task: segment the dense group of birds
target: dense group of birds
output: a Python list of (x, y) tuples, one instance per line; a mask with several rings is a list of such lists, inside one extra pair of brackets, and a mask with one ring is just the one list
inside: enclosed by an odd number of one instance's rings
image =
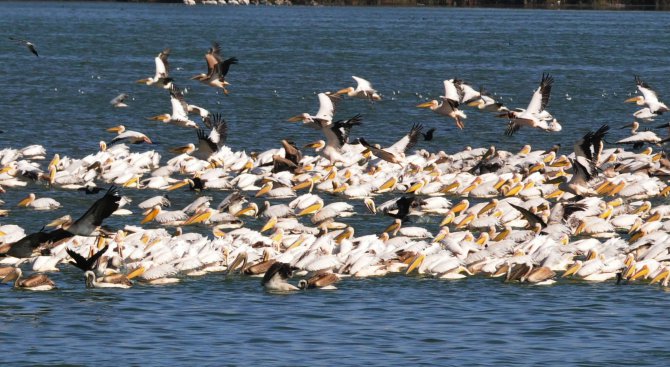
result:
[[(228, 124), (221, 114), (190, 104), (169, 74), (169, 48), (155, 56), (155, 74), (137, 83), (168, 90), (173, 112), (149, 118), (167, 126), (195, 130), (193, 143), (171, 149), (167, 161), (156, 150), (132, 151), (133, 144), (153, 144), (148, 136), (120, 125), (107, 129), (117, 135), (107, 143), (101, 140), (98, 150), (82, 157), (51, 155), (39, 144), (20, 148), (0, 147), (0, 215), (10, 222), (14, 210), (51, 210), (61, 207), (58, 201), (33, 193), (13, 205), (12, 189), (18, 187), (81, 191), (100, 196), (77, 220), (68, 215), (46, 223), (41, 231), (27, 234), (19, 224), (0, 224), (0, 279), (22, 289), (47, 290), (56, 287), (46, 274), (71, 264), (83, 271), (86, 286), (125, 288), (138, 284), (168, 284), (214, 272), (262, 277), (261, 283), (267, 290), (288, 292), (300, 289), (331, 288), (342, 278), (380, 276), (395, 273), (456, 280), (472, 276), (501, 278), (508, 282), (550, 284), (562, 278), (623, 283), (658, 283), (667, 288), (670, 278), (670, 205), (659, 205), (669, 193), (670, 162), (663, 151), (655, 148), (667, 141), (651, 131), (638, 131), (640, 125), (668, 111), (649, 85), (635, 77), (640, 96), (628, 99), (642, 107), (634, 116), (630, 137), (611, 143), (605, 141), (610, 128), (607, 124), (575, 138), (574, 147), (533, 150), (528, 144), (515, 153), (490, 148), (471, 148), (452, 154), (420, 148), (436, 131), (415, 123), (392, 145), (382, 146), (368, 138), (349, 139), (353, 129), (365, 122), (361, 115), (335, 120), (335, 108), (340, 99), (349, 98), (372, 104), (384, 98), (367, 80), (354, 76), (356, 86), (318, 94), (319, 108), (317, 114), (301, 113), (287, 120), (321, 131), (325, 139), (300, 147), (293, 141), (281, 140), (281, 146), (252, 154), (226, 146)], [(547, 110), (554, 78), (544, 73), (526, 108), (508, 108), (481, 89), (476, 89), (456, 78), (443, 81), (444, 97), (417, 105), (454, 120), (458, 129), (465, 129), (466, 106), (507, 119), (507, 134), (515, 134), (521, 127), (541, 129), (550, 134), (562, 131), (561, 123)], [(228, 94), (226, 77), (238, 58), (223, 58), (219, 44), (214, 42), (205, 55), (208, 70), (191, 78)], [(136, 205), (144, 214), (143, 220), (114, 229), (102, 225), (109, 216), (131, 214), (132, 190), (165, 191)], [(385, 223), (382, 233), (359, 233), (342, 219), (351, 215)], [(195, 199), (187, 207), (174, 209), (166, 192), (189, 189)], [(126, 93), (109, 102), (116, 108), (128, 108)], [(28, 41), (10, 38), (39, 57), (36, 47)], [(188, 230), (194, 226), (211, 228), (211, 236)], [(297, 284), (290, 283), (293, 276), (302, 277)], [(22, 277), (28, 268), (33, 274)]]

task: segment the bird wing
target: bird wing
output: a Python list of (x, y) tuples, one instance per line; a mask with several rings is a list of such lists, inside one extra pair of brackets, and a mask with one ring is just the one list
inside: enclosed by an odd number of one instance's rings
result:
[(155, 66), (156, 68), (155, 79), (164, 78), (168, 77), (169, 73), (169, 66), (168, 57), (170, 53), (170, 48), (167, 48), (161, 52), (155, 59)]
[(188, 120), (187, 110), (188, 106), (184, 99), (183, 94), (180, 89), (173, 84), (170, 90), (171, 103), (172, 107), (172, 118), (178, 120)]
[(589, 170), (580, 163), (579, 160), (571, 160), (574, 172), (569, 184), (575, 184), (586, 185), (588, 181), (590, 181), (593, 177)]
[(119, 208), (119, 203), (121, 199), (118, 190), (115, 186), (111, 186), (102, 198), (98, 199), (88, 210), (67, 229), (67, 231), (75, 235), (89, 236), (96, 228), (102, 224), (103, 220), (110, 216), (115, 211)]
[(203, 129), (197, 129), (198, 143), (198, 152), (203, 156), (208, 157), (218, 151), (218, 147), (216, 143), (215, 143), (208, 137)]
[(511, 203), (508, 204), (511, 206), (521, 213), (524, 218), (525, 219), (526, 219), (530, 226), (533, 227), (538, 223), (540, 224), (542, 228), (546, 228), (547, 224), (540, 217), (528, 210), (524, 208)]
[(84, 258), (83, 256), (68, 248), (66, 250), (69, 255), (75, 261), (74, 265), (80, 269), (85, 272), (93, 269), (95, 262), (108, 250), (108, 245), (105, 246), (88, 259)]
[(229, 71), (230, 65), (234, 64), (238, 64), (238, 59), (234, 57), (225, 60), (218, 63), (216, 67), (219, 79), (219, 80), (223, 80)]
[[(339, 144), (336, 146), (340, 149), (343, 145), (348, 143), (349, 139), (350, 132), (353, 126), (362, 124), (362, 118), (360, 114), (358, 114), (353, 117), (347, 120), (339, 120), (333, 123), (333, 124), (327, 128), (331, 130)], [(327, 139), (330, 146), (331, 141), (328, 137), (329, 134), (326, 134)]]
[(365, 79), (356, 76), (352, 76), (352, 77), (357, 83), (357, 85), (355, 89), (357, 91), (364, 91), (372, 93), (374, 92), (374, 90), (370, 82)]
[(460, 81), (451, 79), (453, 80), (444, 80), (443, 82), (445, 90), (445, 94), (442, 98), (451, 100), (457, 103), (459, 103), (461, 99), (462, 95), (462, 90), (456, 85), (456, 81), (460, 82)]
[(387, 149), (390, 152), (394, 153), (403, 154), (414, 146), (415, 146), (418, 141), (418, 139), (421, 135), (421, 132), (423, 127), (420, 123), (415, 123), (412, 127), (410, 131), (402, 138)]
[(658, 102), (658, 98), (656, 93), (646, 82), (642, 81), (639, 76), (635, 76), (635, 78), (638, 90), (641, 92), (644, 98), (647, 105), (649, 106), (653, 104)]
[(319, 109), (314, 117), (317, 119), (321, 119), (327, 121), (327, 123), (331, 123), (334, 115), (335, 109), (335, 101), (338, 101), (340, 99), (335, 95), (323, 93), (318, 93), (319, 105)]
[(549, 102), (550, 92), (551, 94), (551, 89), (554, 79), (548, 74), (543, 74), (540, 85), (533, 95), (529, 104), (526, 110), (530, 113), (534, 114), (538, 114), (543, 111), (544, 111)]
[(211, 117), (210, 122), (212, 129), (208, 137), (210, 141), (216, 144), (217, 149), (224, 145), (227, 139), (227, 134), (228, 128), (227, 123), (220, 114), (216, 113)]
[(369, 149), (372, 154), (377, 157), (385, 161), (392, 163), (397, 163), (398, 161), (397, 157), (392, 153), (382, 149), (377, 148), (371, 145), (363, 138), (358, 138), (359, 142), (368, 149)]

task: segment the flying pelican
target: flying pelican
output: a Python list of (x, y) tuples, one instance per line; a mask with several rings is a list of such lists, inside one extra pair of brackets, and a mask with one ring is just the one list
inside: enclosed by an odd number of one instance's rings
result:
[(457, 93), (454, 96), (455, 90), (451, 81), (445, 79), (444, 83), (445, 89), (445, 96), (441, 96), (441, 101), (433, 100), (417, 105), (420, 108), (428, 108), (439, 115), (448, 116), (454, 119), (458, 128), (463, 130), (464, 126), (463, 120), (467, 118), (464, 112), (458, 109), (460, 97)]
[(310, 115), (306, 112), (288, 119), (289, 122), (296, 122), (301, 121), (306, 124), (317, 129), (320, 129), (324, 126), (329, 126), (332, 122), (335, 109), (334, 101), (340, 100), (338, 96), (328, 93), (319, 93), (318, 96), (320, 106), (316, 115)]
[(147, 118), (150, 120), (161, 121), (167, 124), (171, 124), (183, 127), (197, 128), (197, 124), (193, 121), (189, 119), (187, 111), (188, 105), (185, 101), (182, 91), (173, 84), (171, 85), (170, 92), (170, 97), (172, 108), (172, 114), (163, 114)]
[(315, 148), (321, 155), (329, 160), (331, 164), (338, 162), (347, 163), (347, 160), (343, 154), (342, 149), (344, 145), (349, 143), (349, 138), (350, 132), (353, 126), (362, 125), (362, 120), (361, 115), (358, 114), (347, 120), (339, 120), (331, 124), (322, 125), (321, 130), (327, 138), (327, 143), (322, 140), (306, 145), (305, 147)]
[(152, 141), (145, 134), (135, 131), (130, 130), (126, 130), (125, 125), (119, 125), (108, 129), (105, 131), (112, 132), (116, 132), (118, 135), (107, 145), (110, 146), (121, 141), (126, 141), (131, 144), (139, 144), (143, 143), (152, 144)]
[(121, 93), (111, 100), (110, 103), (113, 107), (120, 108), (124, 108), (129, 106), (123, 102), (129, 97), (128, 94), (122, 93)]
[(166, 48), (158, 54), (155, 58), (155, 68), (156, 66), (155, 75), (152, 77), (138, 80), (137, 83), (148, 85), (154, 85), (162, 87), (168, 87), (170, 81), (168, 77), (169, 69), (168, 57), (170, 53), (170, 48)]
[(17, 44), (26, 46), (30, 52), (34, 54), (36, 57), (40, 57), (39, 56), (34, 44), (26, 40), (20, 39), (13, 37), (10, 36), (9, 39), (13, 41)]
[(355, 76), (351, 77), (356, 81), (357, 84), (356, 88), (350, 87), (339, 90), (334, 94), (339, 95), (346, 94), (347, 96), (352, 97), (371, 100), (372, 101), (378, 101), (382, 99), (377, 92), (372, 86), (370, 82), (362, 78)]
[(228, 94), (226, 86), (230, 84), (224, 80), (229, 70), (231, 64), (238, 64), (238, 59), (234, 57), (229, 58), (224, 60), (220, 53), (220, 46), (217, 42), (213, 42), (212, 46), (208, 51), (205, 57), (207, 64), (207, 74), (202, 73), (190, 78), (196, 80), (197, 80), (205, 84), (215, 87), (222, 88), (225, 94)]
[(636, 84), (638, 89), (642, 95), (630, 98), (624, 101), (627, 102), (636, 102), (636, 104), (640, 106), (644, 106), (648, 107), (648, 113), (655, 115), (660, 115), (663, 113), (668, 111), (668, 107), (662, 102), (660, 102), (656, 93), (648, 84), (642, 81), (640, 77), (636, 75), (635, 78)]
[(548, 131), (560, 131), (561, 127), (555, 119), (548, 123), (547, 120), (551, 119), (551, 115), (546, 110), (546, 106), (548, 105), (552, 86), (554, 79), (548, 74), (543, 74), (540, 84), (534, 93), (529, 104), (525, 110), (512, 110), (499, 116), (506, 117), (510, 119), (508, 127), (506, 131), (506, 135), (512, 135), (519, 130), (522, 126), (526, 126), (538, 128)]

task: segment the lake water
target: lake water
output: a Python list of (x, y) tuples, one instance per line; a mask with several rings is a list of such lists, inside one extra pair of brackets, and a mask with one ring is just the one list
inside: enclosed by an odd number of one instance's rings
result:
[[(559, 142), (567, 154), (578, 137), (606, 122), (616, 128), (631, 122), (635, 107), (622, 102), (635, 92), (634, 75), (639, 75), (664, 96), (669, 96), (667, 50), (670, 39), (670, 13), (412, 8), (232, 7), (134, 4), (1, 2), (0, 76), (2, 117), (0, 121), (0, 149), (40, 143), (52, 154), (80, 157), (95, 151), (99, 141), (113, 138), (103, 129), (119, 124), (144, 132), (158, 144), (133, 150), (157, 149), (168, 159), (167, 149), (196, 139), (194, 131), (161, 126), (144, 118), (170, 110), (167, 92), (133, 83), (154, 73), (153, 56), (170, 46), (171, 73), (192, 103), (223, 114), (229, 124), (228, 145), (237, 150), (257, 151), (277, 147), (282, 138), (292, 138), (301, 145), (320, 138), (319, 133), (285, 121), (300, 112), (317, 112), (316, 93), (350, 86), (352, 74), (370, 79), (385, 99), (373, 105), (360, 100), (343, 100), (336, 115), (345, 118), (361, 112), (366, 122), (351, 135), (388, 146), (407, 132), (414, 122), (437, 128), (435, 141), (418, 146), (433, 151), (457, 152), (467, 146), (518, 150), (526, 142), (541, 150)], [(61, 273), (52, 275), (60, 290), (42, 293), (14, 291), (7, 285), (0, 287), (1, 365), (71, 364), (76, 365), (443, 365), (666, 365), (670, 360), (667, 309), (670, 293), (651, 285), (588, 284), (563, 280), (551, 287), (505, 284), (496, 279), (472, 278), (460, 282), (401, 276), (365, 280), (344, 279), (337, 290), (280, 295), (263, 292), (258, 278), (213, 275), (163, 287), (138, 286), (126, 291), (86, 289), (79, 270), (65, 265)], [(525, 107), (544, 71), (555, 77), (549, 109), (564, 127), (558, 134), (524, 130), (512, 137), (504, 136), (505, 121), (469, 108), (463, 132), (452, 122), (414, 106), (443, 94), (442, 79), (458, 77), (497, 94), (509, 107)], [(77, 192), (53, 191), (31, 185), (24, 189), (10, 189), (0, 197), (13, 212), (0, 223), (16, 223), (32, 232), (48, 221), (68, 212), (78, 216), (93, 199)], [(229, 72), (230, 93), (227, 97), (187, 78), (205, 70), (203, 55), (212, 40), (220, 41), (224, 56), (237, 56), (241, 62)], [(64, 208), (46, 213), (15, 209), (15, 204), (31, 190), (58, 199)], [(389, 223), (352, 218), (357, 234), (379, 232)], [(5, 39), (8, 35), (30, 39), (38, 48), (40, 59)], [(112, 109), (107, 102), (122, 91), (132, 96), (127, 109)], [(135, 216), (109, 219), (109, 225), (138, 224), (141, 216), (134, 207)], [(191, 192), (174, 193), (174, 206), (181, 207), (194, 199)], [(135, 204), (156, 192), (124, 190)], [(609, 142), (629, 135), (626, 130), (612, 129)], [(213, 192), (217, 204), (227, 193)]]

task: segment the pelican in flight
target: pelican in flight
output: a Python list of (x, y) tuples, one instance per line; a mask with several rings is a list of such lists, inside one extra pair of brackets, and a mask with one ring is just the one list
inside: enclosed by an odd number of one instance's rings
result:
[(631, 126), (631, 136), (620, 140), (615, 143), (618, 144), (632, 144), (634, 149), (642, 148), (646, 144), (653, 144), (660, 145), (666, 141), (657, 136), (657, 134), (652, 131), (638, 131), (640, 125), (637, 121), (634, 122), (621, 128), (623, 129)]
[(217, 42), (213, 42), (211, 47), (205, 55), (205, 59), (207, 63), (207, 73), (202, 73), (190, 78), (214, 87), (222, 88), (225, 94), (229, 94), (225, 87), (230, 84), (224, 80), (229, 70), (230, 65), (238, 63), (238, 59), (234, 57), (229, 58), (224, 60), (220, 52), (220, 46)]
[(158, 54), (155, 58), (155, 67), (156, 65), (155, 76), (147, 78), (138, 80), (137, 83), (148, 85), (154, 85), (162, 87), (168, 87), (170, 80), (168, 77), (169, 72), (169, 68), (168, 57), (170, 53), (170, 48), (166, 48)]
[(161, 121), (165, 123), (183, 127), (197, 128), (197, 124), (193, 121), (189, 119), (187, 111), (188, 111), (188, 105), (184, 99), (183, 92), (172, 83), (170, 90), (170, 97), (172, 108), (172, 114), (163, 114), (147, 118), (150, 120)]
[(107, 145), (111, 146), (113, 144), (123, 141), (125, 141), (131, 144), (139, 144), (143, 143), (152, 144), (152, 142), (145, 134), (135, 131), (130, 130), (126, 130), (125, 125), (120, 125), (107, 129), (108, 132), (116, 132), (118, 135)]
[(125, 93), (121, 93), (111, 100), (110, 103), (113, 107), (120, 108), (124, 108), (129, 106), (124, 102), (129, 96)]
[(523, 126), (533, 127), (542, 129), (546, 131), (560, 131), (562, 128), (555, 119), (549, 123), (548, 120), (552, 119), (551, 115), (546, 111), (546, 106), (548, 105), (552, 86), (554, 79), (548, 74), (543, 74), (540, 84), (534, 93), (529, 104), (525, 110), (521, 109), (510, 111), (499, 116), (506, 117), (510, 119), (508, 127), (506, 131), (506, 135), (512, 135), (516, 132)]
[(366, 99), (373, 101), (377, 101), (381, 100), (381, 96), (377, 92), (372, 86), (370, 82), (365, 79), (355, 76), (351, 77), (356, 81), (357, 85), (356, 88), (350, 87), (342, 89), (334, 94), (339, 95), (345, 94), (350, 97)]
[(295, 122), (302, 121), (302, 122), (318, 129), (324, 126), (330, 125), (332, 122), (335, 110), (334, 101), (339, 100), (338, 96), (328, 93), (319, 93), (318, 96), (320, 106), (316, 115), (311, 115), (306, 112), (288, 119), (289, 122)]
[(458, 89), (452, 80), (444, 80), (443, 82), (445, 90), (445, 95), (441, 97), (441, 101), (433, 100), (417, 105), (420, 108), (428, 108), (439, 115), (448, 116), (454, 119), (458, 128), (463, 130), (464, 126), (463, 120), (468, 117), (458, 108), (462, 94), (462, 92), (459, 93)]
[(346, 160), (341, 151), (343, 146), (349, 143), (349, 138), (350, 132), (353, 126), (360, 125), (362, 124), (362, 118), (360, 114), (358, 114), (347, 120), (339, 120), (331, 124), (321, 127), (321, 130), (326, 137), (327, 141), (320, 140), (314, 143), (309, 144), (305, 147), (315, 148), (324, 157), (328, 159), (331, 163), (340, 162), (346, 163)]
[(642, 95), (630, 98), (624, 101), (627, 102), (634, 102), (640, 106), (646, 106), (648, 109), (648, 111), (644, 111), (654, 116), (660, 115), (663, 113), (668, 111), (668, 108), (663, 102), (659, 101), (657, 94), (648, 84), (642, 81), (640, 77), (636, 75), (635, 78), (636, 84), (638, 89)]
[(39, 57), (39, 56), (34, 44), (26, 40), (20, 39), (14, 37), (10, 37), (8, 38), (16, 43), (16, 44), (23, 45), (33, 54), (37, 57)]

